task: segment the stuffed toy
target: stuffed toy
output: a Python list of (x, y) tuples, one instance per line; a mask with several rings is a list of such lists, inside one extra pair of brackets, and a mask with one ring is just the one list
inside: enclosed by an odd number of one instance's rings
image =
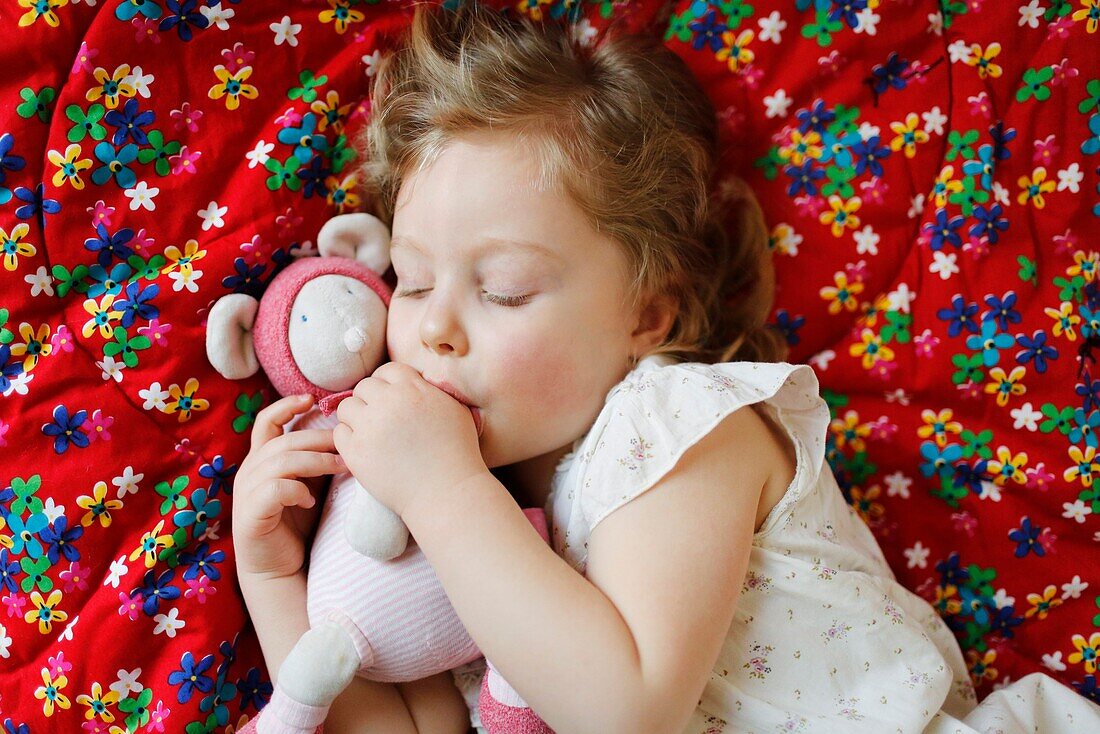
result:
[[(310, 552), (307, 580), (307, 606), (311, 626), (283, 661), (269, 706), (253, 722), (259, 732), (313, 732), (323, 721), (332, 702), (356, 674), (373, 681), (399, 682), (416, 680), (470, 663), (482, 655), (458, 618), (435, 574), (399, 517), (375, 499), (349, 472), (333, 475)], [(216, 370), (228, 379), (246, 379), (262, 368), (280, 395), (311, 393), (316, 405), (285, 428), (335, 428), (337, 404), (386, 359), (385, 326), (391, 291), (380, 275), (389, 268), (389, 230), (383, 222), (364, 212), (330, 218), (318, 234), (318, 257), (300, 257), (274, 277), (259, 300), (247, 294), (230, 294), (216, 301), (207, 318), (207, 357)], [(492, 720), (507, 722), (493, 731), (550, 731), (489, 665), (480, 693), (480, 705)], [(546, 523), (542, 509), (527, 509), (525, 514), (546, 541)]]

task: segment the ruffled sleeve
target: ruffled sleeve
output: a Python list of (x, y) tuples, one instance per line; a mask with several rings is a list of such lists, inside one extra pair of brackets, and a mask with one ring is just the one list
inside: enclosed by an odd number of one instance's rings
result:
[(830, 417), (827, 405), (820, 396), (817, 376), (808, 364), (732, 362), (711, 365), (702, 363), (660, 364), (636, 372), (613, 389), (576, 458), (581, 463), (575, 500), (586, 537), (607, 515), (652, 488), (674, 467), (683, 454), (735, 410), (749, 404), (765, 401), (795, 443), (798, 460), (795, 480), (764, 525), (773, 526), (806, 487), (812, 486), (824, 464), (825, 438)]

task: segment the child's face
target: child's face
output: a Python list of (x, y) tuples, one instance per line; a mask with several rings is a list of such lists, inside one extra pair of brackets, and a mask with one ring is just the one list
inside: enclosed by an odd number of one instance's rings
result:
[[(529, 150), (515, 145), (511, 136), (487, 132), (452, 142), (430, 167), (407, 179), (398, 194), (392, 228), (392, 261), (398, 281), (388, 314), (387, 343), (390, 359), (411, 365), (432, 383), (448, 382), (480, 409), (484, 426), (480, 442), (487, 467), (494, 468), (561, 451), (586, 431), (600, 411), (607, 391), (625, 375), (634, 346), (630, 336), (634, 322), (627, 311), (627, 262), (616, 244), (590, 227), (579, 208), (563, 195), (535, 190), (536, 167)], [(539, 244), (550, 254), (538, 254), (509, 243), (519, 241)], [(490, 301), (499, 297), (527, 297), (521, 306), (508, 306)]]

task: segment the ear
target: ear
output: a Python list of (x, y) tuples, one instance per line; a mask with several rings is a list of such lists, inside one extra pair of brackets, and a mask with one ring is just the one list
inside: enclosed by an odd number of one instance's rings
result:
[(631, 346), (635, 356), (643, 355), (660, 344), (667, 336), (673, 326), (678, 309), (678, 303), (670, 296), (658, 296), (647, 299), (634, 315), (635, 323), (635, 328), (631, 335)]
[(333, 217), (327, 221), (318, 234), (317, 241), (319, 253), (323, 256), (335, 256), (355, 259), (381, 275), (390, 267), (390, 230), (381, 220), (367, 213), (350, 213)]
[(246, 294), (230, 294), (219, 299), (211, 309), (207, 319), (206, 346), (208, 362), (222, 375), (228, 379), (244, 379), (256, 373), (259, 368), (252, 337), (252, 331), (259, 303), (255, 298)]

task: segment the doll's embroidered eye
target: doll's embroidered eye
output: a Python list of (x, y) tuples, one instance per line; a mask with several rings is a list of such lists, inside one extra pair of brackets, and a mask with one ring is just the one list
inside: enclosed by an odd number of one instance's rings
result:
[(306, 315), (302, 313), (301, 317), (301, 321), (303, 322), (307, 322), (308, 320)]

